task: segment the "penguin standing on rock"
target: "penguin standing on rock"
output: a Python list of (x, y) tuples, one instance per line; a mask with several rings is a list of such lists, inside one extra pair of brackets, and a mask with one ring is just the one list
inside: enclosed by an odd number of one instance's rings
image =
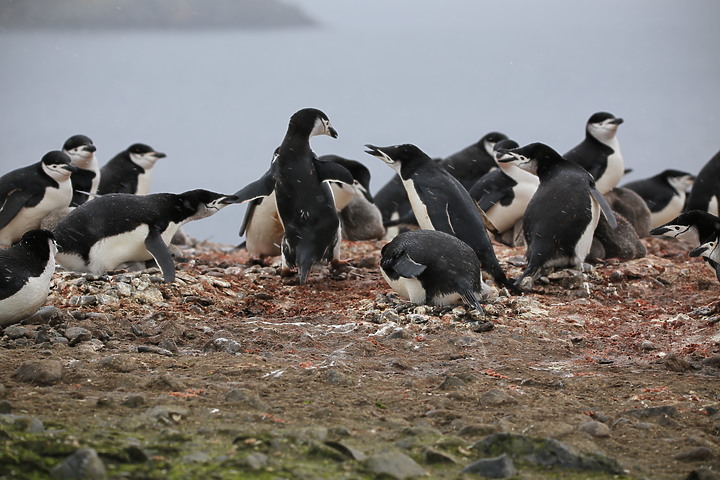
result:
[(127, 193), (141, 195), (149, 194), (152, 170), (156, 162), (160, 159), (166, 157), (165, 153), (158, 152), (148, 145), (136, 143), (114, 157), (102, 167), (100, 174), (100, 181), (97, 193), (103, 195), (110, 193)]
[(592, 176), (582, 167), (565, 159), (549, 146), (541, 143), (532, 143), (519, 148), (498, 151), (501, 155), (499, 162), (510, 162), (538, 176), (539, 185), (523, 216), (524, 235), (527, 246), (528, 265), (515, 284), (519, 286), (526, 276), (535, 279), (541, 275), (543, 269), (570, 266), (581, 267), (590, 250), (595, 229), (598, 223), (601, 208), (612, 229), (617, 226), (616, 218), (601, 193), (597, 190)]
[(686, 200), (686, 192), (693, 184), (695, 177), (689, 173), (676, 170), (668, 169), (652, 177), (627, 183), (622, 187), (634, 191), (643, 198), (651, 212), (650, 221), (653, 228), (665, 224), (679, 215), (683, 210)]
[(175, 277), (174, 263), (168, 247), (173, 236), (183, 224), (211, 216), (225, 206), (237, 202), (237, 197), (198, 189), (179, 194), (163, 193), (145, 195), (123, 194), (106, 194), (76, 208), (60, 221), (54, 232), (59, 248), (57, 260), (63, 267), (74, 271), (101, 274), (114, 269), (126, 262), (155, 260), (162, 271), (166, 282), (173, 282)]
[(24, 233), (19, 242), (9, 248), (0, 250), (0, 328), (24, 319), (35, 313), (45, 302), (48, 296), (50, 284), (55, 268), (55, 256), (57, 249), (52, 233), (47, 230), (35, 229)]
[(508, 280), (497, 259), (484, 222), (483, 213), (460, 182), (415, 145), (406, 144), (386, 147), (367, 145), (367, 152), (385, 162), (398, 173), (406, 189), (415, 216), (422, 229), (441, 231), (455, 236), (469, 245), (476, 255), (482, 266), (495, 280), (498, 285), (516, 291), (512, 283)]
[(586, 135), (583, 141), (564, 155), (565, 159), (575, 162), (587, 170), (595, 180), (597, 190), (604, 194), (614, 188), (625, 174), (624, 162), (616, 136), (619, 125), (623, 124), (623, 119), (606, 112), (599, 112), (592, 115), (586, 123)]
[(79, 170), (72, 174), (71, 179), (73, 191), (73, 196), (71, 202), (71, 206), (77, 206), (88, 201), (89, 195), (94, 195), (97, 191), (100, 180), (100, 170), (95, 154), (96, 148), (90, 138), (84, 135), (74, 135), (66, 140), (63, 146), (63, 151), (70, 156), (72, 164), (76, 166)]
[(688, 212), (694, 210), (701, 210), (706, 211), (714, 215), (720, 215), (718, 204), (720, 199), (720, 150), (703, 167), (698, 174), (683, 211)]
[(69, 205), (73, 195), (70, 175), (78, 170), (71, 162), (70, 156), (61, 151), (52, 151), (44, 155), (39, 163), (14, 170), (0, 177), (0, 246), (9, 246), (20, 238), (27, 231), (39, 228), (43, 219), (55, 210), (64, 208)]
[(481, 309), (481, 301), (487, 294), (489, 289), (482, 281), (481, 265), (473, 251), (466, 243), (447, 233), (431, 230), (417, 230), (400, 233), (381, 249), (381, 273), (389, 285), (399, 294), (416, 304), (449, 305), (463, 302), (472, 308)]

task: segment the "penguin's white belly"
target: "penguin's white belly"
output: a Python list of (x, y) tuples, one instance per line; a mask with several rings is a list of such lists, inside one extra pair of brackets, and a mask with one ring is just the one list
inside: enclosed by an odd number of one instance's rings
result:
[(499, 203), (496, 204), (486, 212), (490, 220), (499, 232), (502, 233), (514, 227), (517, 221), (521, 219), (532, 197), (537, 189), (537, 184), (520, 184), (515, 187), (514, 192), (515, 197), (510, 205), (504, 206)]
[(685, 201), (685, 193), (678, 195), (674, 195), (668, 204), (660, 211), (651, 213), (650, 219), (651, 221), (651, 228), (657, 227), (669, 222), (678, 216), (682, 211)]
[(429, 217), (426, 205), (420, 199), (414, 187), (414, 183), (412, 179), (403, 180), (403, 184), (406, 190), (413, 211), (420, 227), (426, 230), (435, 230)]
[(392, 289), (402, 297), (407, 299), (416, 304), (424, 304), (426, 301), (426, 292), (419, 280), (415, 278), (410, 278), (400, 277), (396, 280), (391, 280), (381, 268), (381, 273), (388, 284)]
[(710, 213), (716, 216), (718, 216), (719, 215), (718, 210), (719, 212), (718, 205), (718, 200), (717, 196), (712, 196), (708, 205), (708, 213)]
[(141, 195), (146, 195), (150, 192), (151, 174), (151, 170), (147, 170), (138, 176), (138, 181), (136, 194)]
[(608, 155), (606, 169), (600, 179), (596, 179), (596, 188), (600, 193), (605, 194), (614, 188), (620, 181), (624, 175), (625, 170), (623, 157), (617, 148), (614, 153), (609, 156)]
[(577, 266), (580, 267), (587, 257), (591, 248), (595, 230), (599, 222), (599, 217), (601, 213), (601, 209), (599, 204), (595, 199), (591, 199), (591, 207), (592, 215), (591, 220), (582, 234), (575, 248), (575, 257), (572, 262)]
[(0, 301), (0, 326), (5, 326), (28, 317), (36, 312), (46, 301), (52, 276), (55, 270), (55, 263), (54, 258), (51, 258), (42, 274), (38, 277), (30, 278), (23, 288), (11, 296)]
[(23, 234), (30, 230), (39, 228), (42, 220), (49, 214), (58, 209), (66, 207), (70, 204), (72, 197), (72, 190), (70, 181), (65, 181), (60, 183), (58, 188), (47, 188), (42, 199), (35, 207), (23, 207), (13, 219), (0, 232), (0, 245), (10, 246), (14, 242), (20, 239)]
[(276, 203), (275, 192), (266, 197), (256, 206), (248, 223), (245, 234), (248, 253), (253, 256), (275, 256), (280, 255), (280, 246), (284, 232), (283, 226), (279, 217)]
[(352, 200), (354, 196), (358, 193), (355, 187), (347, 184), (339, 183), (335, 182), (331, 182), (330, 184), (333, 197), (335, 205), (335, 207), (338, 212), (345, 208)]

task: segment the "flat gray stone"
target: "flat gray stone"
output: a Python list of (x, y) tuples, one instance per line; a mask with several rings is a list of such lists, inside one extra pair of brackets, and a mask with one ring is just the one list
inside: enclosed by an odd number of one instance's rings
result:
[(461, 473), (470, 473), (479, 475), (486, 478), (500, 479), (514, 476), (517, 473), (512, 458), (506, 454), (495, 457), (481, 459), (469, 465), (462, 470)]
[(13, 376), (19, 381), (32, 384), (44, 386), (57, 384), (61, 381), (63, 369), (61, 362), (56, 360), (38, 360), (25, 363), (14, 372)]
[(90, 448), (81, 448), (50, 470), (50, 477), (54, 480), (103, 480), (107, 478), (107, 474), (105, 466), (95, 450)]
[(598, 438), (605, 438), (610, 437), (611, 433), (610, 428), (605, 424), (601, 422), (595, 421), (589, 421), (581, 424), (578, 428), (581, 431), (587, 433), (592, 436)]
[(398, 451), (387, 451), (373, 455), (365, 461), (366, 467), (373, 473), (380, 475), (384, 475), (399, 480), (427, 475), (424, 469), (411, 458), (405, 454)]

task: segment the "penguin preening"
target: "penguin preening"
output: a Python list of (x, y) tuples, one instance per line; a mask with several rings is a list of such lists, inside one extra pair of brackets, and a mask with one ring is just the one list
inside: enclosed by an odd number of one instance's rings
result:
[(623, 119), (606, 112), (597, 112), (588, 119), (585, 130), (585, 139), (575, 147), (563, 155), (565, 159), (575, 162), (587, 170), (594, 178), (597, 190), (604, 195), (617, 185), (625, 173), (624, 161), (616, 135), (619, 125), (623, 124)]
[(529, 203), (523, 217), (524, 236), (527, 246), (526, 256), (529, 264), (515, 283), (519, 286), (526, 276), (536, 280), (544, 269), (569, 266), (581, 267), (590, 250), (594, 232), (599, 220), (600, 210), (604, 213), (611, 227), (615, 228), (617, 224), (614, 214), (600, 192), (596, 189), (593, 177), (584, 169), (575, 163), (567, 160), (550, 147), (541, 143), (532, 143), (522, 147), (508, 150), (498, 150), (501, 156), (499, 162), (510, 162), (538, 176), (539, 184), (536, 192)]
[(166, 157), (165, 153), (158, 152), (148, 145), (136, 143), (116, 155), (101, 168), (100, 175), (100, 181), (97, 192), (100, 196), (110, 193), (127, 193), (141, 195), (149, 194), (152, 171), (155, 164), (159, 159)]
[(24, 233), (30, 230), (39, 228), (43, 219), (53, 211), (67, 207), (70, 203), (73, 193), (70, 178), (71, 174), (77, 171), (77, 167), (71, 164), (71, 158), (67, 154), (61, 151), (51, 151), (44, 155), (40, 162), (14, 170), (0, 177), (0, 246), (9, 246), (21, 238)]
[(71, 202), (71, 206), (77, 206), (87, 201), (90, 195), (94, 195), (97, 191), (100, 180), (100, 171), (98, 162), (95, 154), (96, 148), (91, 139), (84, 135), (75, 135), (68, 138), (63, 146), (63, 151), (70, 156), (72, 164), (79, 169), (71, 175), (73, 194)]
[(52, 233), (47, 230), (35, 229), (24, 233), (19, 241), (11, 247), (6, 249), (0, 249), (0, 328), (19, 321), (32, 315), (45, 303), (49, 293), (52, 276), (55, 270), (55, 256), (57, 249)]
[(489, 288), (483, 282), (480, 262), (472, 249), (464, 242), (452, 235), (440, 231), (430, 230), (416, 230), (400, 233), (381, 249), (381, 273), (387, 282), (398, 294), (416, 304), (447, 305), (463, 303), (472, 308), (481, 309), (481, 302), (487, 295)]
[(483, 269), (493, 277), (498, 285), (514, 289), (513, 285), (507, 278), (495, 255), (484, 221), (483, 214), (462, 184), (446, 170), (435, 162), (415, 145), (407, 144), (385, 147), (367, 145), (367, 152), (385, 162), (398, 173), (406, 189), (415, 216), (421, 228), (427, 230), (438, 230), (455, 236), (469, 245), (478, 257)]
[(173, 236), (183, 224), (211, 216), (225, 206), (237, 202), (237, 197), (198, 189), (179, 194), (161, 193), (145, 195), (123, 194), (108, 194), (100, 196), (72, 210), (57, 226), (53, 232), (59, 247), (57, 258), (58, 263), (69, 270), (99, 274), (115, 269), (122, 264), (128, 262), (155, 260), (162, 271), (165, 282), (173, 282), (175, 277), (174, 261), (168, 247)]

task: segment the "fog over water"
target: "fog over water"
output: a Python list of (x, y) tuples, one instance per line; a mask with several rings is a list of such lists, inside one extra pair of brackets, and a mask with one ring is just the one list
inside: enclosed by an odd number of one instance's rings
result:
[[(628, 180), (649, 176), (669, 167), (696, 173), (720, 148), (720, 28), (720, 3), (715, 1), (615, 0), (596, 2), (573, 0), (483, 2), (474, 0), (424, 1), (419, 0), (344, 2), (336, 0), (285, 1), (298, 4), (322, 26), (315, 28), (253, 31), (103, 31), (99, 30), (0, 31), (0, 174), (37, 161), (49, 150), (59, 149), (67, 137), (80, 132), (93, 138), (101, 165), (134, 142), (144, 142), (169, 155), (155, 166), (152, 192), (178, 192), (201, 187), (230, 194), (262, 174), (283, 137), (291, 114), (308, 105), (324, 110), (339, 133), (339, 138), (317, 137), (310, 142), (318, 155), (333, 153), (363, 161), (372, 171), (374, 192), (392, 176), (392, 170), (364, 152), (363, 144), (414, 143), (433, 156), (446, 156), (464, 148), (491, 130), (502, 131), (522, 144), (541, 140), (563, 153), (583, 139), (585, 121), (594, 112), (604, 110), (626, 119), (618, 134), (627, 167), (634, 169)], [(241, 241), (237, 235), (245, 206), (230, 206), (211, 218), (186, 225), (186, 231), (197, 238), (235, 244)]]

